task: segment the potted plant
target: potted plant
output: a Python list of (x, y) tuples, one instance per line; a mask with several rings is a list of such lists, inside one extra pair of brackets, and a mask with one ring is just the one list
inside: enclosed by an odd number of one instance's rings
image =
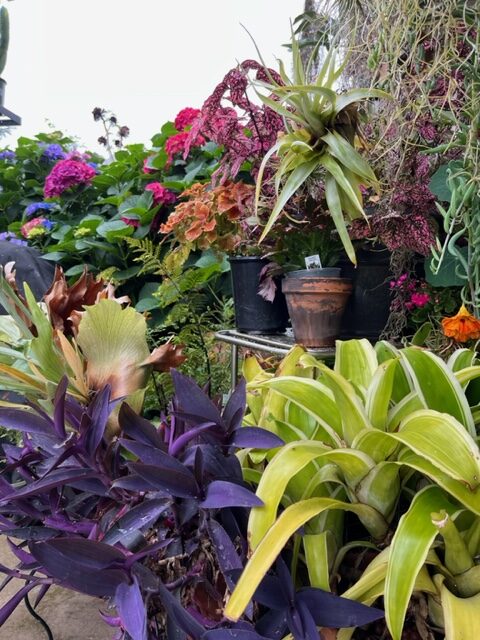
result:
[[(377, 89), (353, 89), (344, 93), (338, 93), (333, 89), (343, 70), (343, 65), (337, 66), (337, 53), (333, 47), (329, 49), (314, 81), (308, 80), (317, 49), (313, 53), (306, 68), (303, 63), (298, 42), (292, 33), (293, 81), (281, 70), (281, 83), (270, 75), (269, 81), (255, 83), (260, 99), (284, 119), (285, 134), (280, 134), (277, 142), (265, 155), (259, 170), (256, 192), (256, 208), (258, 212), (265, 171), (273, 157), (277, 161), (273, 177), (276, 201), (260, 240), (265, 238), (291, 198), (302, 186), (322, 181), (327, 208), (346, 253), (352, 263), (356, 264), (356, 256), (348, 231), (348, 225), (354, 220), (365, 217), (362, 198), (362, 188), (371, 187), (378, 190), (378, 182), (369, 164), (355, 148), (360, 135), (360, 123), (361, 117), (359, 103), (370, 98), (385, 98), (389, 95)], [(268, 91), (269, 96), (263, 95), (261, 89)]]
[[(258, 240), (261, 230), (253, 214), (254, 186), (240, 181), (228, 181), (216, 187), (210, 184), (196, 184), (182, 194), (182, 201), (171, 214), (165, 224), (160, 227), (160, 233), (172, 233), (179, 246), (183, 248), (185, 260), (189, 250), (204, 250), (209, 249), (230, 255), (229, 259), (231, 270), (236, 326), (238, 330), (253, 333), (272, 333), (285, 331), (288, 320), (288, 314), (285, 300), (280, 288), (274, 283), (279, 280), (277, 275), (274, 281), (265, 277), (270, 261), (265, 255), (267, 246), (259, 247)], [(268, 281), (267, 285), (262, 285), (262, 280)]]

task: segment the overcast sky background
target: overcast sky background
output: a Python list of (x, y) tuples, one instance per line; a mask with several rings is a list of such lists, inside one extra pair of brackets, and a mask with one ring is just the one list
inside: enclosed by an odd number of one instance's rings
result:
[(245, 25), (254, 37), (268, 64), (276, 68), (275, 57), (282, 57), (288, 63), (290, 53), (281, 45), (289, 40), (289, 20), (302, 12), (303, 0), (16, 0), (7, 3), (10, 13), (10, 44), (8, 60), (3, 76), (7, 82), (5, 106), (22, 117), (23, 125), (13, 129), (11, 135), (0, 140), (0, 146), (13, 145), (19, 135), (31, 136), (52, 126), (78, 138), (85, 147), (98, 151), (97, 139), (102, 133), (99, 124), (92, 121), (91, 110), (97, 106), (115, 111), (120, 123), (131, 127), (130, 142), (148, 142), (161, 125), (185, 106), (199, 107), (228, 70), (241, 60), (256, 57), (254, 46), (241, 25)]

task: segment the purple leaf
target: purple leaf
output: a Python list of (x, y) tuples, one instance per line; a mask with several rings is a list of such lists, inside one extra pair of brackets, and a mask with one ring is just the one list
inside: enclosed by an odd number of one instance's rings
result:
[(230, 445), (240, 448), (245, 448), (268, 449), (275, 448), (285, 445), (284, 441), (275, 434), (259, 427), (241, 427), (233, 432), (229, 442)]
[(85, 568), (89, 569), (102, 570), (118, 563), (122, 564), (126, 559), (125, 554), (118, 549), (102, 542), (98, 542), (79, 538), (56, 538), (56, 539), (32, 545), (32, 549), (47, 553), (49, 549), (57, 557), (62, 557), (66, 564), (73, 562), (78, 564)]
[[(173, 496), (182, 498), (197, 497), (199, 493), (199, 489), (194, 477), (189, 469), (179, 462), (176, 461), (178, 466), (176, 470), (172, 466), (164, 467), (160, 467), (138, 463), (130, 463), (129, 466), (135, 473), (139, 475), (156, 488), (169, 493)], [(172, 458), (171, 461), (176, 460)]]
[(47, 492), (56, 487), (70, 484), (72, 481), (95, 477), (97, 473), (90, 469), (72, 468), (60, 469), (55, 471), (38, 481), (31, 483), (9, 495), (1, 498), (0, 502), (4, 502), (8, 500), (18, 500), (18, 499)]
[(103, 542), (111, 545), (115, 544), (134, 531), (137, 531), (152, 524), (157, 520), (161, 513), (169, 507), (170, 502), (166, 500), (154, 499), (143, 502), (133, 508), (116, 522), (109, 530), (104, 537)]
[(164, 444), (162, 438), (153, 424), (135, 413), (127, 403), (123, 403), (120, 409), (119, 416), (119, 424), (124, 434), (125, 434), (137, 441), (159, 448), (163, 448)]
[(212, 422), (207, 422), (198, 425), (186, 431), (174, 440), (169, 447), (169, 454), (172, 456), (178, 456), (182, 450), (190, 441), (199, 436), (206, 431), (210, 431), (218, 426)]
[(53, 419), (55, 432), (56, 432), (60, 439), (64, 440), (66, 438), (65, 421), (65, 403), (68, 384), (68, 377), (64, 376), (58, 384), (54, 400), (54, 412)]
[(176, 470), (184, 466), (163, 450), (157, 448), (140, 442), (125, 439), (119, 439), (119, 443), (139, 458), (141, 462), (146, 464), (168, 468)]
[(229, 433), (240, 427), (246, 407), (246, 382), (244, 378), (241, 378), (229, 399), (223, 411), (223, 419)]
[(220, 413), (217, 407), (192, 379), (180, 373), (173, 368), (171, 372), (175, 390), (175, 399), (179, 409), (183, 412), (199, 417), (201, 422), (212, 422), (221, 426), (224, 424)]
[(226, 481), (217, 480), (210, 483), (207, 488), (205, 499), (199, 504), (203, 508), (208, 508), (243, 507), (263, 506), (263, 501), (258, 498), (254, 493), (242, 486)]
[(117, 488), (124, 489), (128, 491), (152, 491), (157, 488), (143, 478), (137, 475), (130, 475), (125, 477), (124, 477), (117, 480), (112, 483), (112, 488)]
[[(268, 637), (262, 636), (252, 629), (224, 628), (219, 628), (206, 631), (202, 636), (202, 640), (271, 640)], [(319, 635), (317, 631), (317, 639)]]
[(39, 585), (39, 581), (32, 580), (32, 582), (26, 585), (22, 588), (9, 600), (1, 607), (0, 612), (0, 625), (1, 627), (10, 616), (16, 608), (23, 600), (26, 595), (34, 588)]
[(53, 436), (53, 423), (30, 411), (5, 407), (0, 407), (0, 424), (4, 427), (24, 432)]
[(115, 599), (118, 614), (121, 620), (123, 626), (133, 640), (147, 640), (147, 622), (146, 609), (138, 583), (135, 579), (132, 584), (121, 583), (116, 590)]
[(362, 626), (384, 617), (384, 612), (378, 609), (364, 605), (349, 599), (340, 597), (320, 589), (312, 588), (307, 588), (299, 591), (296, 598), (304, 604), (310, 612), (318, 626), (337, 628)]
[(91, 419), (91, 423), (88, 430), (85, 435), (85, 449), (91, 456), (95, 453), (103, 438), (109, 416), (113, 407), (110, 402), (111, 388), (107, 384), (102, 390), (97, 393), (93, 401), (89, 406), (88, 413)]
[(200, 640), (205, 630), (183, 607), (179, 601), (161, 582), (158, 586), (158, 594), (164, 606), (168, 613), (168, 617), (173, 619), (174, 623), (192, 639), (195, 640)]
[(2, 529), (0, 534), (9, 536), (21, 540), (40, 541), (49, 539), (58, 535), (58, 531), (49, 527), (41, 526), (30, 526), (20, 528)]

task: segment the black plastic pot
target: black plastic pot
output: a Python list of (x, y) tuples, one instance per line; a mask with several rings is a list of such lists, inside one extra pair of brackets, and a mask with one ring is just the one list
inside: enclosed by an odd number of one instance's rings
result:
[(260, 273), (269, 260), (258, 257), (229, 257), (231, 269), (236, 328), (240, 331), (259, 334), (279, 333), (285, 331), (288, 321), (288, 312), (285, 297), (281, 291), (280, 280), (278, 278), (276, 294), (272, 303), (263, 299), (258, 293)]
[(357, 269), (346, 259), (341, 263), (342, 269), (342, 275), (351, 279), (353, 284), (353, 292), (348, 302), (342, 322), (341, 333), (341, 338), (367, 338), (373, 341), (377, 340), (385, 327), (389, 317), (391, 300), (389, 283), (391, 279), (390, 264), (390, 252), (385, 248), (377, 249), (360, 249), (356, 250), (357, 260)]

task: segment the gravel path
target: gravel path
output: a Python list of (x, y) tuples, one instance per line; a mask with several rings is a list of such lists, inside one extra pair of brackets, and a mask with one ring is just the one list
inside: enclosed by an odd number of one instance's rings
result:
[[(98, 612), (102, 605), (102, 600), (82, 595), (53, 586), (38, 607), (39, 614), (46, 620), (52, 631), (54, 640), (112, 640), (116, 632), (103, 623)], [(32, 617), (22, 603), (5, 624), (0, 629), (0, 640), (46, 640), (47, 636), (41, 626)], [(7, 566), (14, 566), (15, 560), (10, 551), (3, 536), (0, 536), (0, 563)], [(13, 580), (0, 594), (0, 607), (17, 591), (22, 583)], [(35, 589), (31, 594), (31, 602), (35, 599)]]

